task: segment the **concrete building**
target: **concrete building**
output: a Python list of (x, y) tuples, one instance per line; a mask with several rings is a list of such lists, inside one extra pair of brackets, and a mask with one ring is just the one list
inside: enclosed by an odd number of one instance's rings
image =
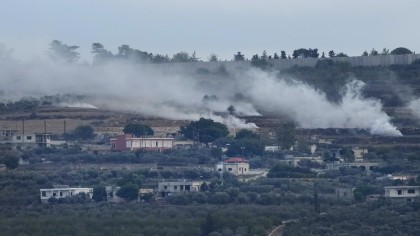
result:
[(85, 194), (87, 197), (92, 198), (93, 194), (93, 188), (72, 188), (68, 186), (64, 185), (60, 186), (61, 185), (57, 185), (50, 189), (40, 189), (40, 195), (41, 201), (45, 202), (49, 200), (48, 199), (52, 197), (57, 199), (75, 196), (81, 194)]
[(169, 196), (173, 194), (185, 193), (192, 192), (196, 192), (200, 191), (200, 188), (203, 183), (207, 183), (204, 181), (199, 181), (179, 180), (173, 180), (171, 181), (163, 181), (158, 183), (158, 190), (157, 190), (160, 197), (164, 197)]
[(29, 148), (46, 147), (50, 147), (51, 145), (51, 134), (49, 133), (37, 133), (33, 134), (16, 134), (12, 136), (11, 142), (13, 147), (16, 148), (22, 148), (24, 149)]
[(368, 149), (367, 148), (363, 148), (356, 147), (352, 148), (353, 154), (354, 152), (355, 162), (363, 162), (363, 156), (368, 153)]
[(10, 141), (12, 138), (14, 136), (20, 133), (21, 133), (21, 131), (16, 129), (1, 129), (0, 132), (0, 140), (6, 141)]
[(264, 147), (264, 151), (269, 152), (278, 152), (280, 149), (281, 148), (277, 145), (269, 145)]
[(336, 188), (335, 190), (335, 194), (337, 199), (350, 200), (352, 200), (354, 197), (354, 192), (355, 188), (349, 188), (351, 187), (346, 188), (342, 187), (340, 188)]
[(290, 166), (297, 167), (299, 166), (301, 161), (303, 160), (307, 160), (321, 164), (323, 164), (323, 160), (321, 156), (314, 156), (300, 157), (296, 157), (292, 155), (286, 155), (284, 159), (279, 161)]
[(378, 163), (368, 162), (352, 162), (350, 163), (334, 163), (328, 164), (326, 165), (328, 170), (338, 170), (341, 168), (359, 168), (364, 172), (368, 174), (374, 169), (374, 167), (378, 166)]
[(386, 186), (388, 187), (384, 187), (385, 192), (384, 197), (387, 198), (399, 199), (403, 199), (407, 201), (414, 201), (415, 198), (419, 198), (420, 196), (420, 186)]
[(162, 151), (166, 149), (172, 149), (174, 146), (174, 138), (151, 137), (145, 137), (137, 138), (130, 134), (124, 134), (116, 137), (117, 138), (110, 139), (111, 150), (120, 151), (127, 151), (131, 150), (131, 151), (139, 149), (158, 151)]
[(216, 170), (220, 173), (227, 172), (231, 173), (235, 175), (244, 175), (248, 174), (249, 170), (249, 161), (245, 160), (244, 158), (234, 157), (225, 160), (216, 164)]

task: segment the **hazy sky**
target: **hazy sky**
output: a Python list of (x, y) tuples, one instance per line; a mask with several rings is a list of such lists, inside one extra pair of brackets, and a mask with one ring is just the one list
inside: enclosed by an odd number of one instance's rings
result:
[(100, 42), (109, 50), (115, 52), (120, 44), (127, 44), (134, 48), (149, 52), (173, 55), (178, 51), (196, 52), (201, 59), (206, 60), (213, 51), (222, 59), (232, 59), (235, 52), (242, 51), (249, 59), (252, 54), (261, 53), (264, 49), (270, 54), (284, 50), (289, 54), (296, 48), (316, 48), (327, 53), (330, 49), (356, 56), (366, 50), (387, 48), (391, 49), (401, 46), (407, 47), (413, 51), (420, 52), (420, 36), (418, 12), (420, 8), (420, 0), (250, 0), (65, 0), (0, 0), (0, 42), (13, 50), (16, 57), (30, 59), (45, 55), (45, 50), (53, 39), (60, 40), (67, 44), (80, 46), (79, 51), (84, 59), (91, 61), (90, 46), (93, 42)]

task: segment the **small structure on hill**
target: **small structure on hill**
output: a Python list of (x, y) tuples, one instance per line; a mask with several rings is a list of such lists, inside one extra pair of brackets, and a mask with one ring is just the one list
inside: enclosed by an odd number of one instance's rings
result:
[(162, 151), (166, 149), (172, 149), (174, 146), (174, 138), (166, 137), (165, 138), (161, 137), (139, 137), (141, 138), (136, 137), (131, 134), (125, 134), (117, 136), (116, 138), (110, 139), (111, 150), (118, 151), (125, 151), (132, 150), (130, 151), (141, 149), (145, 150)]
[(352, 148), (353, 154), (354, 152), (355, 162), (363, 162), (363, 156), (368, 153), (368, 149), (367, 148), (363, 148), (356, 147)]
[(88, 198), (92, 198), (93, 194), (93, 188), (73, 188), (66, 185), (57, 185), (53, 187), (55, 188), (44, 189), (40, 189), (40, 197), (41, 201), (45, 202), (49, 200), (48, 199), (52, 198), (56, 198), (57, 199), (75, 196), (81, 194), (85, 194)]
[(25, 149), (29, 148), (48, 147), (52, 146), (51, 145), (51, 134), (49, 133), (36, 133), (32, 134), (16, 134), (12, 136), (11, 142), (13, 147), (18, 149), (21, 148)]
[(192, 192), (196, 192), (200, 191), (201, 188), (204, 183), (208, 184), (204, 181), (199, 181), (179, 180), (173, 180), (169, 181), (163, 181), (158, 183), (158, 189), (157, 191), (160, 196), (160, 197), (164, 197), (169, 196), (173, 194), (185, 193)]
[(419, 199), (420, 197), (420, 186), (387, 186), (385, 187), (384, 188), (385, 192), (384, 197), (387, 198), (398, 199), (402, 199), (408, 201), (414, 201), (414, 199)]
[(355, 188), (347, 187), (340, 187), (335, 189), (335, 194), (337, 199), (352, 200), (354, 197), (354, 192)]
[(220, 173), (227, 172), (236, 175), (244, 175), (248, 174), (249, 170), (249, 161), (243, 158), (237, 157), (233, 157), (225, 160), (216, 164), (216, 171)]

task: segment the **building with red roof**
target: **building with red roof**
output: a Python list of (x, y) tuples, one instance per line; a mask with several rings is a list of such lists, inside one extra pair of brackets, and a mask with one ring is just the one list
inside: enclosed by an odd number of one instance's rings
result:
[(216, 170), (220, 173), (226, 172), (231, 173), (235, 175), (244, 175), (248, 174), (249, 170), (249, 161), (243, 158), (239, 157), (233, 157), (225, 160), (216, 164)]

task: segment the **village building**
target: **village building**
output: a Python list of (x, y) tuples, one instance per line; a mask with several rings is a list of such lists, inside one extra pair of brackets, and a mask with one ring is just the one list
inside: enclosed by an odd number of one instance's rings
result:
[(321, 156), (310, 156), (296, 157), (292, 155), (286, 155), (284, 159), (285, 160), (280, 160), (280, 162), (293, 167), (298, 167), (303, 160), (307, 160), (318, 163), (319, 164), (323, 164), (323, 160)]
[(269, 152), (276, 152), (280, 151), (280, 147), (277, 145), (268, 145), (264, 147), (264, 151)]
[(92, 198), (93, 194), (93, 188), (73, 188), (66, 185), (57, 185), (53, 187), (55, 188), (44, 189), (40, 189), (40, 197), (41, 201), (45, 202), (49, 200), (48, 199), (52, 198), (56, 198), (57, 199), (75, 196), (81, 194), (85, 194), (88, 198)]
[(352, 150), (355, 158), (355, 162), (363, 162), (363, 156), (368, 153), (368, 149), (367, 148), (363, 148), (356, 147), (352, 148)]
[(118, 151), (131, 151), (140, 149), (147, 150), (158, 151), (162, 151), (168, 149), (172, 149), (174, 146), (174, 138), (164, 137), (166, 138), (158, 137), (139, 137), (141, 138), (136, 137), (131, 134), (124, 134), (118, 136), (115, 138), (110, 139), (111, 150)]
[(163, 181), (158, 183), (158, 189), (157, 191), (160, 196), (160, 197), (164, 197), (169, 196), (175, 194), (192, 192), (196, 192), (200, 191), (201, 187), (205, 181), (199, 181), (179, 180), (171, 180), (169, 181)]
[(335, 188), (335, 195), (337, 199), (348, 200), (352, 200), (354, 197), (354, 192), (355, 188), (347, 187), (338, 187), (340, 188)]
[(216, 171), (220, 173), (227, 172), (236, 175), (244, 175), (248, 174), (249, 170), (249, 161), (243, 158), (237, 157), (233, 157), (225, 160), (216, 164)]
[(420, 186), (387, 186), (385, 187), (384, 188), (385, 192), (384, 196), (385, 198), (398, 199), (403, 199), (407, 201), (415, 201), (413, 200), (420, 197)]
[(14, 136), (20, 133), (21, 133), (21, 131), (16, 129), (1, 129), (0, 132), (0, 140), (5, 141), (10, 141), (12, 138)]
[(12, 136), (11, 143), (14, 148), (20, 149), (20, 148), (24, 149), (31, 148), (46, 147), (50, 147), (51, 145), (51, 134), (49, 133), (36, 133), (32, 134), (16, 134)]

